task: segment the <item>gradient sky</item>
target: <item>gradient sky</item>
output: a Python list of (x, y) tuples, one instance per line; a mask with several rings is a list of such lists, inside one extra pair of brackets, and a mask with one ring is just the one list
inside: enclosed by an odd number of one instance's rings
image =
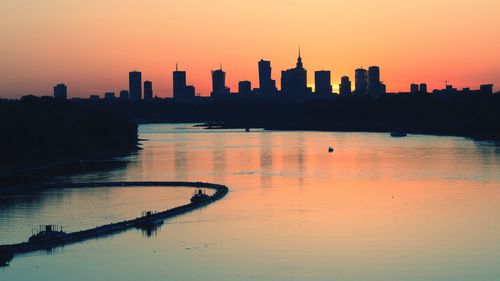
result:
[(0, 19), (0, 97), (14, 98), (27, 94), (52, 94), (53, 85), (60, 82), (67, 83), (70, 97), (80, 97), (128, 88), (128, 71), (135, 69), (142, 71), (144, 79), (153, 81), (155, 95), (166, 97), (172, 95), (171, 71), (175, 68), (175, 63), (188, 72), (188, 82), (195, 85), (198, 93), (207, 96), (210, 92), (210, 70), (217, 68), (221, 62), (227, 73), (227, 83), (235, 91), (239, 80), (251, 80), (254, 86), (258, 86), (257, 61), (262, 58), (272, 60), (273, 78), (279, 81), (281, 70), (294, 66), (300, 44), (305, 67), (308, 71), (308, 84), (313, 84), (314, 70), (327, 69), (332, 70), (332, 82), (337, 85), (342, 75), (353, 77), (354, 69), (360, 66), (380, 65), (382, 79), (388, 86), (388, 91), (408, 91), (410, 83), (428, 82), (430, 89), (444, 86), (443, 80), (450, 80), (453, 86), (478, 88), (480, 83), (494, 83), (497, 91), (500, 85), (500, 1), (496, 0), (359, 0), (355, 1), (339, 0), (253, 0), (249, 1), (227, 0), (140, 0), (84, 0), (1, 0)]

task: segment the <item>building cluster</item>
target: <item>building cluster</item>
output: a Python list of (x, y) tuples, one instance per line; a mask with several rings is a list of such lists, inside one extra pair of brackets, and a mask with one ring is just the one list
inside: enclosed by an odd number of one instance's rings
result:
[[(355, 70), (354, 79), (354, 90), (352, 90), (352, 82), (348, 76), (341, 77), (338, 94), (333, 92), (330, 70), (320, 70), (314, 72), (314, 90), (308, 86), (307, 77), (307, 71), (303, 66), (300, 48), (295, 68), (281, 71), (281, 91), (277, 88), (276, 81), (272, 79), (271, 61), (263, 60), (258, 61), (259, 87), (253, 89), (250, 81), (239, 81), (237, 92), (231, 92), (230, 88), (226, 86), (226, 74), (221, 65), (219, 69), (211, 71), (212, 84), (211, 99), (221, 99), (239, 97), (253, 97), (269, 99), (276, 98), (295, 101), (300, 101), (312, 98), (321, 99), (330, 99), (339, 96), (368, 96), (376, 98), (386, 94), (386, 86), (381, 80), (381, 72), (379, 66), (372, 66), (367, 69), (359, 68)], [(151, 80), (142, 82), (142, 74), (138, 71), (131, 71), (129, 75), (129, 89), (121, 91), (118, 97), (112, 92), (104, 93), (104, 99), (109, 100), (119, 99), (124, 100), (139, 101), (143, 100), (147, 101), (153, 99), (153, 89)], [(186, 71), (181, 71), (176, 64), (176, 68), (173, 72), (173, 99), (181, 101), (192, 101), (197, 97), (194, 85), (187, 85), (186, 78)], [(468, 93), (493, 94), (493, 84), (481, 85), (479, 90), (471, 90), (467, 88), (459, 90), (447, 84), (444, 90), (433, 90), (433, 94), (443, 94)], [(410, 84), (410, 94), (428, 94), (427, 83)], [(59, 84), (54, 87), (54, 98), (67, 99), (67, 87), (63, 84)], [(91, 95), (90, 99), (95, 100), (101, 99), (98, 95)]]

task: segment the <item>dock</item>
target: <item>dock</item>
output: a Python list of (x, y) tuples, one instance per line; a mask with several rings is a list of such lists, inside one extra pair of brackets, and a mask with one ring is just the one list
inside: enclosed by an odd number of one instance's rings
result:
[[(223, 198), (229, 191), (228, 187), (218, 184), (199, 182), (93, 182), (89, 183), (80, 183), (53, 185), (52, 188), (79, 188), (102, 187), (143, 187), (147, 186), (164, 187), (190, 187), (216, 190), (214, 194), (205, 200), (191, 203), (148, 215), (147, 217), (140, 217), (133, 219), (115, 223), (99, 226), (94, 228), (65, 234), (55, 239), (49, 239), (42, 242), (25, 242), (7, 245), (0, 245), (0, 257), (7, 257), (5, 261), (0, 260), (0, 264), (7, 263), (17, 254), (25, 253), (42, 250), (48, 250), (57, 247), (80, 242), (87, 240), (94, 239), (122, 232), (135, 227), (136, 225), (170, 218), (187, 213), (206, 206), (214, 202)], [(51, 188), (50, 185), (45, 188)]]

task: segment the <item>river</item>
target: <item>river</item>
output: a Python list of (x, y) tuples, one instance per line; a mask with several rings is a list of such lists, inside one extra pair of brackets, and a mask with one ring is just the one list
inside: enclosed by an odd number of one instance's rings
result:
[[(497, 217), (500, 212), (500, 148), (498, 144), (457, 137), (410, 135), (405, 138), (391, 138), (388, 134), (285, 131), (204, 130), (189, 124), (155, 124), (139, 126), (142, 150), (124, 158), (129, 164), (113, 170), (54, 178), (51, 183), (103, 181), (202, 181), (227, 185), (231, 190), (225, 198), (205, 208), (166, 221), (162, 227), (150, 235), (136, 230), (51, 250), (16, 256), (9, 267), (0, 268), (0, 280), (51, 280), (184, 280), (188, 281), (243, 280), (464, 280), (500, 280), (500, 224)], [(32, 228), (40, 224), (60, 224), (69, 232), (136, 217), (146, 210), (158, 211), (187, 203), (194, 190), (189, 188), (133, 187), (109, 188), (54, 189), (21, 195), (0, 197), (0, 244), (25, 241), (31, 234)], [(328, 153), (328, 146), (334, 146), (335, 152)]]

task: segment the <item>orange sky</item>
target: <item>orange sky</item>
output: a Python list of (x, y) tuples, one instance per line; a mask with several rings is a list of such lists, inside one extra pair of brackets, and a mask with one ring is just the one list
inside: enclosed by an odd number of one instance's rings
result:
[(53, 85), (60, 82), (67, 83), (70, 97), (85, 96), (128, 88), (128, 72), (133, 69), (143, 71), (143, 79), (152, 80), (155, 94), (162, 97), (172, 96), (171, 73), (177, 63), (188, 72), (188, 82), (195, 85), (199, 94), (208, 95), (210, 91), (210, 71), (222, 63), (227, 73), (228, 85), (235, 91), (239, 80), (250, 80), (257, 87), (257, 60), (264, 58), (272, 61), (274, 79), (280, 80), (280, 70), (294, 66), (298, 45), (302, 47), (304, 65), (308, 69), (309, 83), (313, 85), (313, 70), (332, 69), (332, 82), (337, 85), (342, 75), (352, 76), (357, 66), (380, 65), (382, 79), (388, 86), (388, 91), (406, 91), (411, 83), (427, 82), (430, 88), (443, 87), (443, 80), (450, 80), (454, 86), (477, 88), (482, 83), (494, 83), (497, 91), (500, 87), (500, 0), (421, 0), (417, 1), (375, 0), (342, 1), (338, 0), (256, 0), (248, 1), (226, 0), (143, 0), (87, 0), (83, 1), (47, 0), (3, 0), (0, 12), (0, 97), (18, 97), (25, 94), (51, 94)]

